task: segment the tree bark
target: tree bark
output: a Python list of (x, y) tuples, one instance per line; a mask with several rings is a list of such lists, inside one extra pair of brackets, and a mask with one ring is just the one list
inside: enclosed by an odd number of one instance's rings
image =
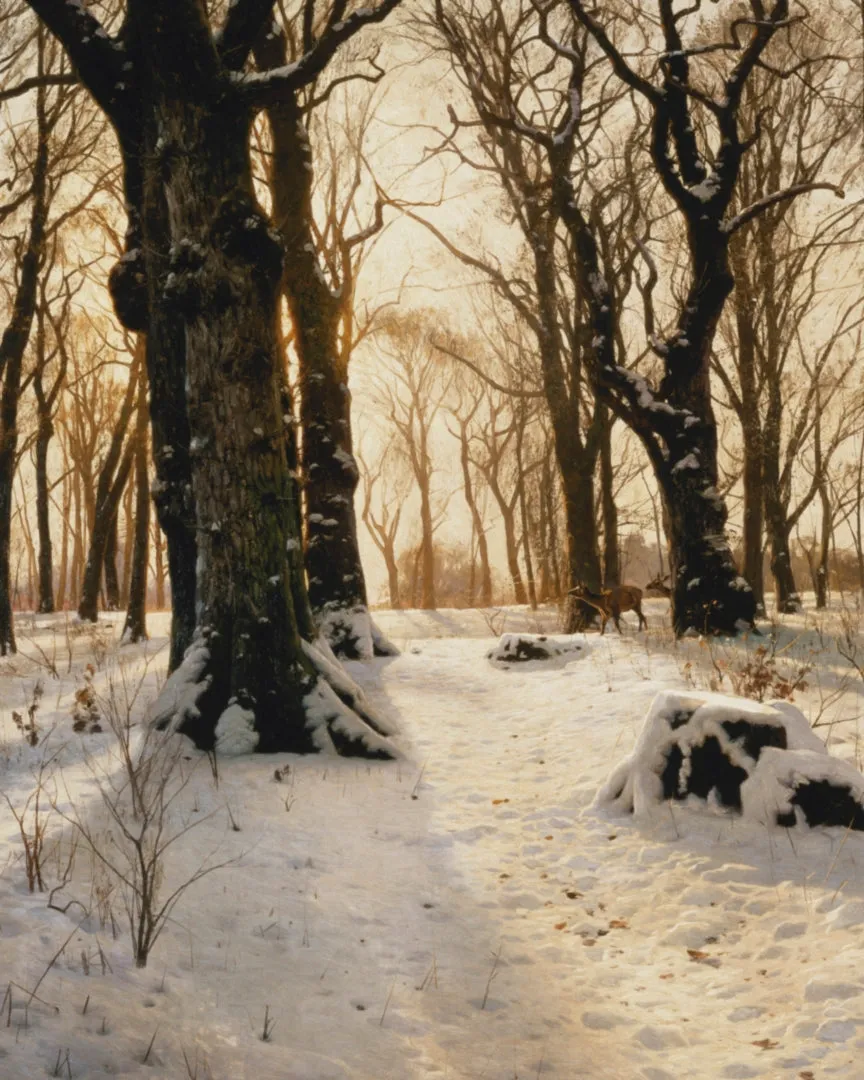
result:
[(105, 602), (109, 610), (117, 610), (119, 603), (119, 585), (116, 574), (117, 516), (121, 498), (131, 470), (133, 444), (130, 439), (124, 451), (124, 441), (135, 403), (139, 369), (143, 359), (144, 340), (139, 337), (122, 406), (98, 477), (93, 520), (78, 609), (79, 618), (84, 621), (97, 622), (100, 582), (105, 574)]
[(16, 652), (11, 585), (11, 522), (14, 479), (18, 456), (18, 411), (24, 356), (36, 309), (38, 280), (42, 262), (48, 213), (49, 125), (46, 115), (44, 88), (37, 91), (37, 142), (31, 189), (32, 206), (26, 244), (20, 263), (20, 270), (9, 321), (0, 341), (0, 374), (3, 380), (0, 396), (0, 656)]
[(192, 645), (166, 685), (156, 707), (157, 722), (188, 734), (201, 748), (307, 752), (333, 745), (342, 752), (382, 757), (392, 756), (366, 713), (349, 710), (321, 677), (316, 655), (301, 642), (295, 596), (305, 594), (291, 555), (300, 551), (295, 488), (290, 474), (285, 427), (285, 398), (277, 328), (278, 300), (282, 277), (282, 250), (254, 198), (248, 148), (251, 113), (242, 99), (229, 91), (201, 8), (176, 0), (157, 0), (131, 20), (140, 45), (139, 90), (159, 134), (156, 159), (167, 206), (171, 250), (169, 275), (162, 281), (148, 231), (149, 215), (142, 215), (143, 256), (149, 290), (181, 317), (185, 332), (185, 365), (192, 489), (197, 537), (196, 624)]
[[(360, 555), (354, 499), (360, 475), (353, 451), (348, 365), (352, 342), (339, 340), (345, 306), (353, 304), (353, 288), (348, 280), (337, 293), (330, 289), (319, 265), (312, 225), (312, 156), (302, 114), (295, 97), (268, 109), (273, 145), (270, 176), (274, 220), (286, 250), (284, 286), (295, 329), (300, 391), (301, 463), (303, 482), (306, 568), (308, 576), (308, 598), (317, 627), (337, 655), (352, 659), (368, 659), (377, 654), (393, 654), (372, 624)], [(255, 56), (261, 70), (282, 67), (287, 61), (284, 37), (272, 32), (256, 43)]]
[(466, 424), (460, 424), (459, 438), (460, 444), (460, 461), (462, 472), (464, 497), (470, 512), (477, 544), (477, 551), (480, 564), (480, 607), (490, 607), (492, 600), (492, 590), (491, 569), (487, 538), (475, 491), (470, 468), (470, 449)]
[[(125, 482), (117, 500), (117, 507), (110, 522), (105, 539), (103, 561), (104, 595), (105, 610), (112, 612), (120, 611), (121, 603), (121, 590), (117, 564), (118, 550), (119, 516), (120, 503), (124, 492), (128, 486)], [(94, 522), (94, 535), (97, 528)], [(131, 464), (127, 477), (131, 472)]]
[(50, 527), (50, 509), (47, 464), (49, 445), (54, 432), (53, 425), (50, 418), (40, 415), (38, 425), (35, 447), (36, 495), (37, 529), (39, 542), (38, 565), (38, 612), (44, 614), (54, 612), (53, 560), (52, 541)]
[(603, 583), (606, 588), (621, 584), (620, 557), (618, 534), (618, 512), (614, 489), (614, 474), (611, 439), (613, 422), (606, 407), (602, 405), (603, 413), (600, 442), (600, 474), (603, 532)]
[(135, 504), (134, 533), (128, 601), (122, 641), (128, 645), (147, 639), (146, 610), (150, 516), (150, 501), (147, 434), (148, 416), (146, 390), (146, 372), (142, 369), (139, 378), (139, 382), (134, 454), (135, 466)]

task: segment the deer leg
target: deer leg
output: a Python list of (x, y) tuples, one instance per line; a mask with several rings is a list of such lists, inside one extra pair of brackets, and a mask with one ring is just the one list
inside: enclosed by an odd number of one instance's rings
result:
[(635, 609), (638, 616), (639, 622), (639, 629), (647, 629), (647, 619), (643, 613), (640, 605)]
[(617, 631), (622, 634), (620, 623), (620, 612), (616, 610), (613, 610), (612, 614)]

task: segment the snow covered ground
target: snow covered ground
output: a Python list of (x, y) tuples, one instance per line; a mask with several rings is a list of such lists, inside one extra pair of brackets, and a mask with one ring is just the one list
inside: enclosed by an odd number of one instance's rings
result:
[[(672, 643), (662, 625), (665, 601), (648, 601), (649, 633), (587, 635), (580, 651), (525, 664), (492, 664), (485, 656), (501, 632), (554, 630), (554, 612), (377, 612), (378, 622), (403, 655), (349, 668), (378, 708), (401, 725), (401, 761), (387, 763), (281, 756), (221, 760), (217, 787), (207, 760), (189, 750), (191, 780), (177, 809), (181, 825), (202, 821), (168, 850), (164, 890), (184, 880), (207, 857), (231, 864), (202, 879), (182, 898), (144, 970), (134, 968), (122, 902), (80, 847), (70, 880), (49, 909), (47, 893), (28, 893), (17, 826), (0, 796), (0, 1077), (198, 1077), (202, 1080), (550, 1080), (864, 1077), (864, 835), (839, 829), (771, 830), (705, 809), (665, 804), (645, 821), (597, 810), (592, 801), (614, 765), (631, 750), (651, 700), (660, 689), (732, 689), (731, 681), (760, 641), (732, 644)], [(94, 771), (111, 767), (111, 734), (72, 732), (72, 699), (90, 662), (96, 694), (133, 697), (136, 716), (164, 677), (165, 641), (117, 650), (118, 624), (80, 633), (58, 616), (22, 625), (22, 655), (0, 662), (0, 790), (19, 811), (32, 790), (39, 761), (61, 752), (52, 769), (61, 810), (78, 806), (84, 822), (101, 828)], [(796, 701), (836, 755), (858, 765), (858, 724), (864, 680), (836, 650), (858, 642), (857, 625), (835, 613), (824, 620), (790, 616), (777, 630), (780, 666), (815, 665)], [(65, 864), (73, 829), (55, 814), (48, 822), (46, 882), (50, 889)], [(44, 688), (36, 715), (38, 745), (30, 746), (11, 717), (25, 712), (38, 679)]]

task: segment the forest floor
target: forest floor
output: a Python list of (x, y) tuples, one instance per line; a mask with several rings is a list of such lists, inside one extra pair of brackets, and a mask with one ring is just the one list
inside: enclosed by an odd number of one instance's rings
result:
[[(160, 1077), (241, 1080), (719, 1080), (726, 1078), (860, 1078), (864, 1073), (864, 835), (839, 829), (787, 830), (745, 825), (739, 818), (678, 804), (639, 824), (595, 809), (591, 803), (613, 765), (631, 749), (651, 699), (661, 689), (752, 687), (758, 648), (776, 641), (772, 678), (807, 679), (795, 699), (836, 754), (859, 765), (859, 727), (864, 682), (854, 664), (864, 658), (857, 614), (790, 617), (758, 637), (733, 644), (673, 643), (665, 621), (666, 601), (648, 602), (649, 629), (586, 635), (581, 650), (548, 662), (494, 667), (485, 655), (502, 630), (554, 631), (554, 610), (376, 612), (381, 627), (402, 651), (398, 658), (347, 666), (377, 707), (401, 726), (401, 760), (388, 763), (284, 755), (220, 760), (217, 783), (206, 757), (187, 751), (188, 783), (177, 803), (177, 839), (165, 855), (163, 896), (205, 862), (224, 864), (183, 894), (144, 971), (134, 967), (122, 892), (80, 843), (73, 865), (68, 858), (80, 822), (95, 836), (107, 835), (98, 784), (118, 768), (114, 735), (73, 731), (74, 697), (90, 684), (99, 709), (111, 697), (138, 718), (164, 677), (166, 639), (119, 649), (119, 617), (87, 631), (58, 616), (19, 619), (20, 654), (0, 663), (0, 1078)], [(40, 764), (57, 807), (45, 819), (45, 884), (68, 878), (56, 894), (28, 892), (18, 824)], [(36, 683), (42, 686), (31, 740), (25, 729)], [(150, 615), (151, 631), (166, 633), (167, 618)]]

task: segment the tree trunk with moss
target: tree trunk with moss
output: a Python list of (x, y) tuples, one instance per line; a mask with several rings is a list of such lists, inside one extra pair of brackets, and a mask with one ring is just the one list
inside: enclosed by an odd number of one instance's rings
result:
[[(306, 565), (309, 601), (318, 630), (337, 655), (350, 659), (369, 659), (374, 655), (391, 655), (396, 651), (375, 628), (369, 612), (365, 577), (360, 558), (355, 503), (359, 472), (353, 451), (349, 381), (350, 340), (340, 340), (343, 332), (350, 336), (350, 310), (347, 331), (342, 324), (353, 300), (353, 289), (344, 281), (339, 289), (330, 288), (320, 266), (312, 225), (312, 154), (302, 112), (294, 97), (268, 108), (273, 145), (270, 172), (274, 224), (279, 230), (286, 252), (284, 287), (294, 326), (299, 379), (300, 463), (302, 477)], [(279, 67), (287, 62), (284, 38), (274, 30), (261, 38), (255, 48), (256, 61), (263, 70)], [(350, 252), (344, 254), (350, 265)]]

